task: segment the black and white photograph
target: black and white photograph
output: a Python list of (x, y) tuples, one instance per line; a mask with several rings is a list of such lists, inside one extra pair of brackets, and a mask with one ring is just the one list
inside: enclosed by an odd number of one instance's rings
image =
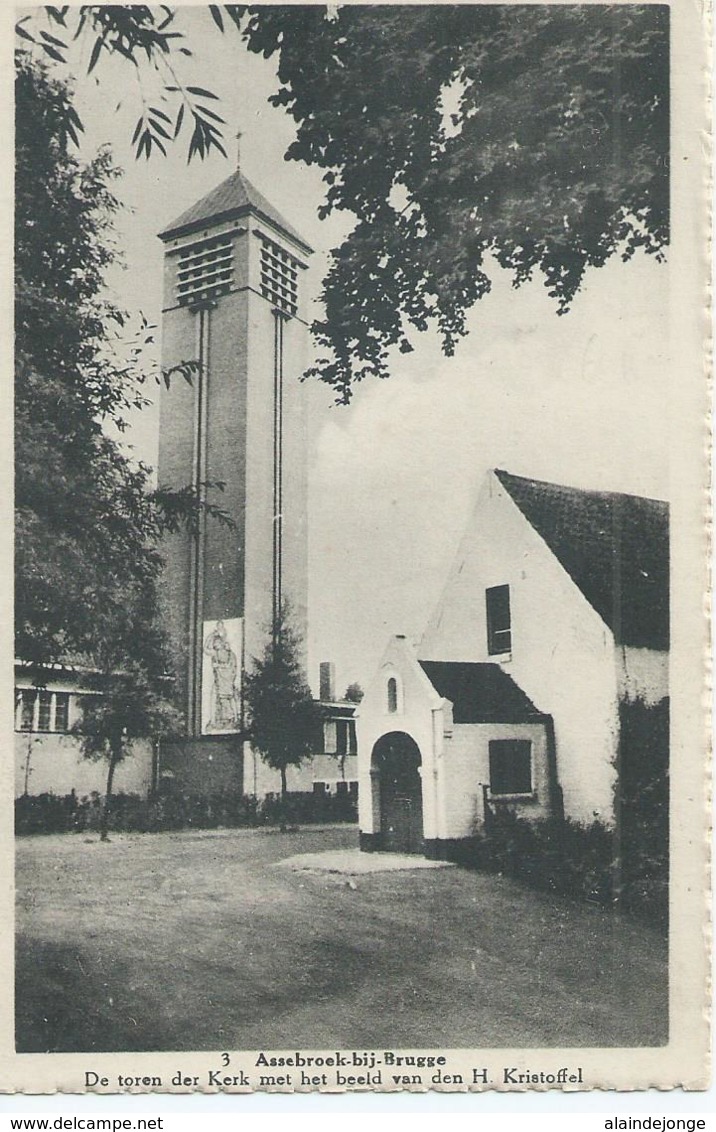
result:
[(14, 871), (14, 1036), (2, 1059), (4, 1086), (107, 1092), (560, 1089), (706, 1087), (706, 624), (707, 512), (705, 33), (695, 6), (674, 4), (41, 5), (14, 10), (14, 819), (8, 811), (8, 874)]

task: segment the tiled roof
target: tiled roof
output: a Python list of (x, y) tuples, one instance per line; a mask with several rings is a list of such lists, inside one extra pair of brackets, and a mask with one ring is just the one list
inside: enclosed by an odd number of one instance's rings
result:
[(528, 722), (542, 717), (530, 700), (506, 672), (497, 664), (487, 663), (425, 661), (420, 660), (419, 664), (438, 693), (452, 703), (454, 723), (508, 722)]
[(669, 505), (662, 501), (617, 493), (588, 491), (525, 478), (497, 469), (495, 474), (516, 504), (621, 644), (663, 650), (669, 647)]
[(166, 240), (189, 232), (212, 222), (242, 216), (250, 211), (270, 223), (295, 242), (308, 254), (313, 250), (295, 230), (238, 169), (183, 213), (160, 234), (161, 239)]

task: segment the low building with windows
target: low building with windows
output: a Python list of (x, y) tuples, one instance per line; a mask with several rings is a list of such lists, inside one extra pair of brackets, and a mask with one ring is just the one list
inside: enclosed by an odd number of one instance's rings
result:
[[(80, 740), (71, 730), (82, 714), (82, 699), (90, 694), (85, 673), (81, 668), (57, 664), (39, 666), (16, 660), (15, 665), (15, 796), (51, 794), (61, 798), (74, 792), (78, 799), (95, 793), (104, 795), (107, 770), (105, 763), (86, 760), (82, 754)], [(115, 775), (115, 789), (118, 794), (135, 794), (146, 797), (152, 785), (154, 769), (154, 752), (151, 742), (136, 742), (132, 756), (118, 766)]]
[(562, 814), (585, 825), (597, 820), (612, 825), (620, 748), (620, 715), (625, 704), (662, 705), (668, 696), (669, 601), (669, 527), (667, 503), (623, 494), (588, 491), (529, 479), (494, 469), (486, 478), (442, 596), (416, 650), (399, 636), (390, 642), (359, 711), (359, 810), (362, 846), (450, 856), (456, 844), (483, 831), (492, 807), (506, 804), (528, 819)]
[[(16, 660), (15, 667), (15, 797), (50, 794), (61, 798), (74, 793), (78, 800), (96, 794), (105, 795), (107, 764), (83, 758), (80, 739), (72, 729), (81, 717), (84, 697), (98, 694), (89, 687), (87, 669), (61, 664), (39, 666)], [(288, 767), (288, 783), (291, 793), (312, 793), (327, 797), (344, 796), (356, 803), (358, 790), (355, 703), (336, 698), (332, 664), (321, 664), (320, 726), (316, 734), (314, 754), (299, 767)], [(114, 783), (115, 793), (148, 797), (153, 790), (171, 791), (178, 789), (195, 797), (233, 787), (213, 778), (209, 789), (199, 773), (192, 779), (185, 775), (178, 784), (171, 768), (171, 740), (165, 740), (160, 746), (149, 741), (135, 742), (132, 755), (117, 766)], [(276, 791), (275, 774), (258, 757), (255, 761), (255, 780), (248, 791), (261, 798)]]
[[(356, 725), (355, 721), (356, 703), (337, 697), (335, 687), (335, 669), (332, 662), (321, 662), (318, 700), (320, 723), (316, 733), (312, 756), (299, 765), (287, 767), (287, 784), (289, 793), (311, 793), (329, 796), (348, 795), (355, 801), (357, 797), (358, 787)], [(249, 792), (258, 798), (277, 793), (276, 772), (267, 767), (258, 753), (251, 752), (249, 760), (251, 771)]]

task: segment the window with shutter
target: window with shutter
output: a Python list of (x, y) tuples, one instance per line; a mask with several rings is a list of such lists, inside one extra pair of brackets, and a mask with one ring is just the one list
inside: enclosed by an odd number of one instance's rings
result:
[(273, 241), (261, 236), (261, 291), (264, 296), (283, 312), (292, 316), (297, 313), (298, 264), (286, 251)]
[(182, 249), (179, 260), (177, 278), (177, 297), (180, 305), (187, 305), (193, 302), (201, 302), (214, 299), (229, 291), (233, 278), (233, 235), (229, 232), (188, 245)]
[(509, 653), (512, 648), (511, 615), (510, 608), (510, 585), (501, 585), (486, 589), (486, 610), (488, 655), (495, 655)]

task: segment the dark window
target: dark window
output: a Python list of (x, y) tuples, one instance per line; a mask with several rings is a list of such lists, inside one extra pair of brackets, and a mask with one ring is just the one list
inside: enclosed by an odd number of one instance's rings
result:
[(357, 754), (357, 742), (355, 722), (352, 720), (347, 721), (348, 739), (348, 752), (351, 756)]
[(66, 732), (69, 728), (69, 693), (58, 692), (54, 694), (56, 699), (55, 712), (55, 725), (54, 730), (57, 732)]
[(391, 677), (387, 683), (387, 690), (388, 712), (393, 713), (397, 712), (397, 682), (395, 678)]
[(16, 702), (18, 710), (16, 717), (16, 726), (20, 731), (33, 732), (69, 732), (69, 712), (70, 692), (52, 692), (48, 690), (16, 689)]
[(40, 691), (39, 696), (38, 731), (51, 731), (51, 725), (52, 693), (47, 691)]
[(502, 585), (486, 589), (487, 634), (488, 654), (493, 655), (510, 652), (512, 647), (511, 636), (510, 603), (510, 592), (509, 585)]
[(322, 796), (325, 795), (327, 791), (327, 784), (324, 782), (315, 781), (313, 784), (313, 794)]
[(336, 723), (336, 752), (339, 757), (345, 757), (348, 753), (348, 725), (346, 720), (338, 720)]
[(357, 796), (358, 792), (358, 781), (350, 781), (348, 785), (349, 785), (349, 793), (353, 796)]
[(518, 794), (530, 794), (532, 789), (531, 744), (530, 740), (514, 739), (490, 740), (489, 745), (490, 790), (493, 795)]
[(347, 795), (348, 791), (348, 783), (344, 781), (338, 781), (336, 785), (336, 789), (337, 795)]

